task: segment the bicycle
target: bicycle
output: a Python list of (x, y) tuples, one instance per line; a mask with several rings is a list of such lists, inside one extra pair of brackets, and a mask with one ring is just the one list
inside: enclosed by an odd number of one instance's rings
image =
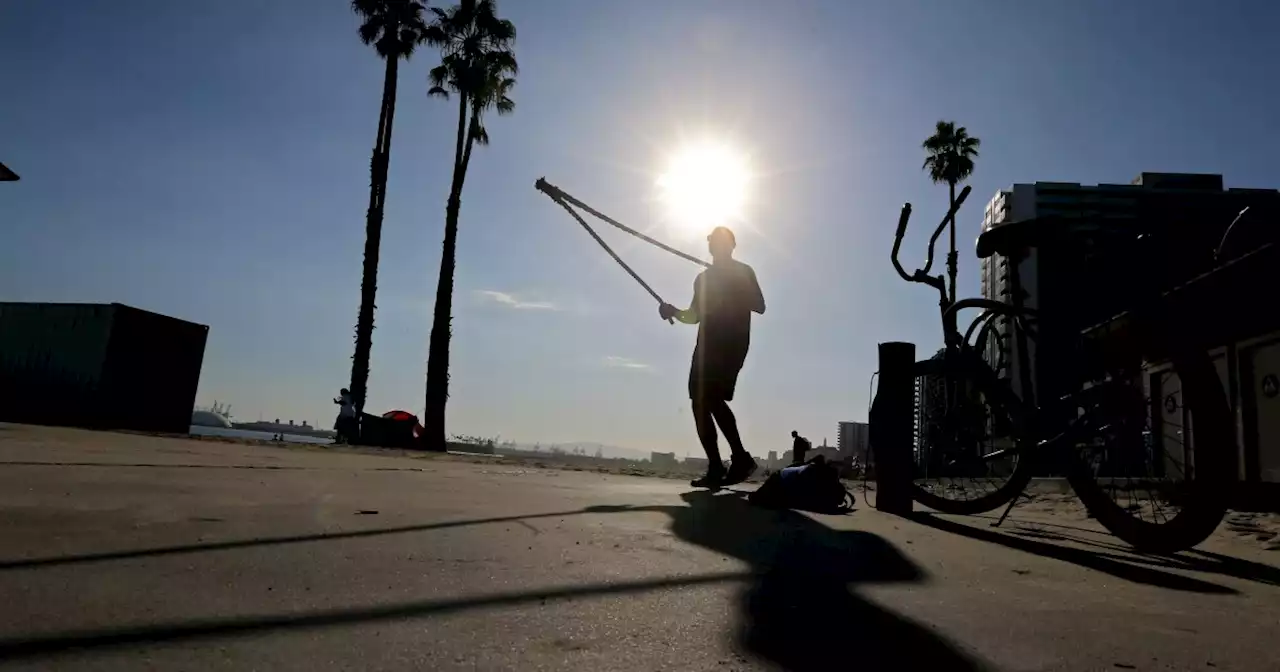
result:
[[(913, 492), (915, 501), (938, 512), (973, 515), (1007, 506), (995, 525), (1003, 521), (1035, 476), (1047, 468), (1060, 470), (1091, 516), (1117, 537), (1145, 552), (1174, 552), (1195, 546), (1209, 536), (1225, 516), (1229, 490), (1236, 476), (1234, 425), (1229, 405), (1208, 350), (1189, 316), (1180, 310), (1175, 291), (1163, 291), (1150, 283), (1133, 281), (1118, 299), (1123, 309), (1092, 327), (1057, 335), (1055, 347), (1038, 355), (1066, 359), (1077, 376), (1060, 390), (1038, 390), (1051, 402), (1039, 406), (1031, 346), (1039, 346), (1041, 314), (1026, 303), (1019, 266), (1030, 250), (1049, 244), (1065, 244), (1101, 234), (1082, 220), (1046, 218), (1003, 224), (982, 233), (976, 246), (979, 258), (1007, 258), (1010, 302), (975, 297), (955, 301), (955, 277), (930, 276), (936, 242), (971, 191), (966, 186), (930, 239), (926, 266), (908, 275), (897, 258), (912, 209), (908, 202), (902, 209), (890, 259), (901, 278), (938, 289), (945, 345), (936, 357), (916, 363), (918, 432)], [(1130, 253), (1151, 243), (1147, 234), (1117, 234), (1113, 248)], [(982, 311), (962, 334), (957, 314), (968, 308)], [(1151, 496), (1147, 504), (1136, 503), (1133, 496), (1141, 489)], [(1190, 442), (1175, 451), (1168, 442), (1188, 438)], [(1186, 478), (1180, 483), (1165, 482), (1176, 471)], [(1008, 341), (1013, 340), (1013, 356), (1006, 361)], [(1133, 475), (1155, 483), (1134, 484)], [(989, 486), (970, 497), (970, 487)], [(954, 269), (955, 249), (947, 261)]]

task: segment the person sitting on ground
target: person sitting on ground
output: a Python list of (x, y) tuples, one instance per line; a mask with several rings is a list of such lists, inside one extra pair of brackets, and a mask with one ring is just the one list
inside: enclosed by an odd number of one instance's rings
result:
[(803, 464), (805, 455), (811, 449), (811, 443), (807, 438), (800, 436), (795, 429), (791, 433), (793, 440), (793, 457), (792, 466)]

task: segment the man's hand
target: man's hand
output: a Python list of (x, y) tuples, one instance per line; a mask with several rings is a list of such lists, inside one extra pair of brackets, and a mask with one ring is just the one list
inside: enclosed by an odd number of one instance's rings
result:
[(659, 314), (662, 319), (672, 323), (674, 318), (679, 312), (677, 308), (670, 304), (666, 303), (662, 303), (659, 307)]

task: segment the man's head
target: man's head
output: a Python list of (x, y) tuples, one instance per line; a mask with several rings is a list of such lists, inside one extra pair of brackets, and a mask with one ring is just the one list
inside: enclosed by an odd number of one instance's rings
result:
[(340, 390), (340, 394), (343, 395), (349, 395), (350, 393), (348, 389), (346, 388), (341, 388)]
[(736, 240), (732, 231), (726, 227), (722, 226), (718, 226), (708, 235), (708, 249), (714, 261), (731, 259), (736, 244)]
[(791, 432), (791, 436), (794, 438), (796, 438), (798, 437), (798, 433), (796, 430), (792, 430)]

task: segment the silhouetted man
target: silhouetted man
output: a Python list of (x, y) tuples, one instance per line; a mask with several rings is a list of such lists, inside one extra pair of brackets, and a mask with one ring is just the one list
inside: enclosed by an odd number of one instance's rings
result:
[(807, 438), (800, 436), (795, 429), (790, 433), (793, 438), (793, 457), (792, 466), (803, 464), (805, 455), (811, 447), (811, 443)]
[[(754, 272), (751, 267), (732, 258), (736, 242), (734, 235), (727, 227), (716, 227), (708, 237), (709, 250), (713, 260), (711, 267), (699, 274), (695, 280), (693, 300), (688, 310), (680, 310), (669, 304), (661, 304), (659, 314), (665, 320), (677, 319), (684, 324), (698, 324), (697, 343), (693, 354), (689, 378), (689, 390), (697, 433), (709, 461), (707, 475), (692, 482), (695, 487), (715, 487), (743, 482), (754, 472), (757, 465), (743, 447), (734, 415), (727, 403), (733, 399), (737, 378), (749, 349), (751, 313), (765, 313), (765, 303)], [(731, 448), (732, 461), (728, 471), (723, 467), (717, 443), (717, 424)]]

